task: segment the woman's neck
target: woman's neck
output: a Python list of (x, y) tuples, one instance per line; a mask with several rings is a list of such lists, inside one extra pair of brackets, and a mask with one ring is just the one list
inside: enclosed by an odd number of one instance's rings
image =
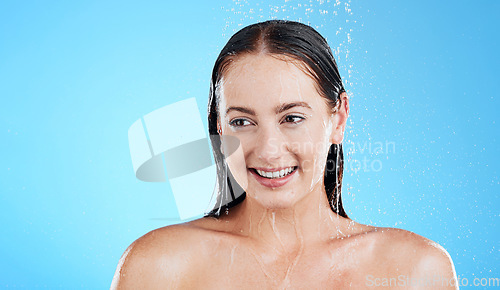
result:
[(293, 207), (287, 208), (266, 208), (247, 195), (244, 201), (235, 207), (230, 209), (229, 215), (221, 219), (229, 221), (227, 230), (236, 234), (251, 238), (254, 242), (263, 246), (269, 246), (286, 253), (297, 249), (306, 245), (343, 237), (347, 235), (349, 225), (351, 221), (336, 214), (330, 208), (325, 191), (320, 189), (315, 189), (298, 202)]

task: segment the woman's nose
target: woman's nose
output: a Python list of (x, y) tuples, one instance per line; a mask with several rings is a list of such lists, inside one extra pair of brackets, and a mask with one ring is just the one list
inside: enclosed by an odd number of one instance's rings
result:
[(283, 152), (283, 148), (286, 144), (282, 134), (278, 129), (273, 126), (266, 126), (261, 128), (260, 133), (256, 141), (256, 151), (258, 158), (272, 165), (274, 161), (280, 158)]

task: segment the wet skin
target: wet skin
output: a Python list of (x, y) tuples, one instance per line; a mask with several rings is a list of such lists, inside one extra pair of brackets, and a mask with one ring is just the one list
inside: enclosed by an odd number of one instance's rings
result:
[[(304, 72), (303, 67), (290, 59), (273, 57), (265, 53), (239, 56), (224, 75), (219, 113), (220, 117), (218, 125), (222, 134), (237, 137), (241, 143), (240, 151), (228, 158), (228, 164), (234, 176), (247, 193), (244, 201), (219, 218), (203, 218), (186, 223), (157, 229), (140, 238), (131, 245), (123, 255), (114, 278), (112, 288), (128, 289), (147, 288), (225, 289), (229, 288), (248, 289), (262, 288), (269, 289), (368, 288), (388, 282), (409, 288), (405, 282), (440, 277), (441, 282), (434, 282), (435, 288), (444, 288), (455, 276), (453, 265), (447, 252), (437, 244), (425, 238), (405, 230), (367, 226), (339, 216), (330, 209), (323, 184), (324, 167), (329, 145), (341, 143), (349, 110), (347, 95), (341, 94), (342, 101), (338, 107), (332, 109), (319, 93), (312, 78)], [(294, 170), (287, 179), (265, 180), (255, 169), (272, 171), (293, 166)]]

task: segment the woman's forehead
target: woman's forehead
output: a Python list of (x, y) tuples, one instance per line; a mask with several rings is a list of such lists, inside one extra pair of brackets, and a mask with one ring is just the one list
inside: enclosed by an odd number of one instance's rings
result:
[(224, 79), (232, 81), (237, 81), (241, 76), (252, 77), (260, 76), (267, 75), (267, 76), (275, 74), (278, 72), (291, 78), (298, 78), (306, 76), (302, 69), (302, 62), (285, 55), (275, 55), (266, 53), (250, 54), (247, 53), (234, 58), (224, 73)]
[(230, 65), (224, 74), (221, 84), (222, 88), (221, 93), (221, 99), (225, 104), (236, 103), (259, 103), (264, 102), (273, 104), (292, 101), (298, 101), (315, 103), (321, 101), (321, 97), (317, 91), (315, 82), (310, 75), (306, 74), (303, 68), (299, 68), (297, 61), (288, 57), (283, 57), (277, 58), (267, 54), (251, 54), (236, 58)]

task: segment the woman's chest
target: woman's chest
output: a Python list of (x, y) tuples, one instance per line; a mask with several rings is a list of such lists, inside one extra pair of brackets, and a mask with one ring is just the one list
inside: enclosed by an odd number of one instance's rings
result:
[(311, 288), (315, 289), (330, 288), (340, 288), (357, 286), (363, 280), (362, 276), (365, 263), (365, 258), (361, 259), (358, 253), (341, 248), (334, 250), (329, 247), (301, 248), (287, 254), (282, 254), (281, 249), (271, 250), (260, 250), (250, 247), (238, 245), (223, 247), (200, 260), (203, 266), (197, 268), (202, 270), (194, 276), (196, 285), (190, 285), (211, 289), (231, 288), (246, 289), (290, 289)]

